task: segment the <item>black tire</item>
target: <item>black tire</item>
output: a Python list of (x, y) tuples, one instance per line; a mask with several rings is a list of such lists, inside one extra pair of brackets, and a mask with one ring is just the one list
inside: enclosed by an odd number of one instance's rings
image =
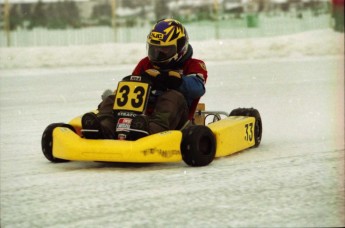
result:
[(205, 166), (211, 163), (214, 159), (216, 151), (216, 142), (215, 137), (212, 131), (208, 127), (200, 125), (196, 125), (186, 128), (183, 132), (183, 137), (181, 145), (181, 152), (183, 160), (187, 165), (196, 167), (199, 166)]
[(67, 162), (69, 161), (67, 160), (56, 158), (53, 156), (52, 147), (53, 137), (52, 139), (53, 130), (57, 127), (66, 127), (74, 131), (75, 132), (74, 128), (70, 125), (62, 123), (55, 123), (48, 125), (46, 129), (44, 131), (42, 135), (41, 145), (42, 147), (42, 151), (45, 157), (50, 161), (54, 163), (58, 163)]
[(255, 119), (255, 133), (254, 131), (255, 145), (252, 147), (257, 147), (259, 146), (261, 142), (263, 129), (262, 126), (262, 122), (260, 114), (258, 110), (253, 108), (238, 108), (233, 110), (232, 110), (229, 116), (243, 116), (254, 117)]

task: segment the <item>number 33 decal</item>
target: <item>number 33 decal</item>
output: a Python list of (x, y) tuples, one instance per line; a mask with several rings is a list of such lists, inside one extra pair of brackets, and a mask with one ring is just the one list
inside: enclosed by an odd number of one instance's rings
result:
[(246, 129), (245, 136), (245, 140), (248, 141), (252, 141), (253, 139), (253, 133), (254, 135), (253, 130), (253, 123), (248, 123), (250, 124), (245, 124), (245, 131)]
[(142, 112), (144, 111), (146, 101), (149, 87), (148, 84), (144, 83), (136, 82), (120, 82), (117, 89), (116, 96), (113, 109), (116, 110), (124, 110)]

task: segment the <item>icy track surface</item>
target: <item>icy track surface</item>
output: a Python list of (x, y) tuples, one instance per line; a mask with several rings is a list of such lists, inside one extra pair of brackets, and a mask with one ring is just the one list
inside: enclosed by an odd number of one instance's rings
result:
[(134, 65), (124, 65), (115, 67), (7, 70), (2, 70), (0, 77), (0, 100), (1, 192), (1, 227), (181, 227), (325, 227), (344, 226), (344, 59), (340, 57), (313, 58), (226, 62), (207, 62), (209, 73), (206, 96), (202, 99), (208, 110), (223, 110), (228, 112), (237, 107), (256, 107), (262, 115), (264, 132), (261, 146), (225, 158), (217, 159), (207, 167), (195, 168), (189, 167), (182, 162), (165, 164), (109, 164), (93, 162), (73, 162), (61, 164), (52, 164), (45, 159), (41, 151), (41, 134), (47, 125), (54, 122), (68, 122), (71, 118), (95, 108), (100, 101), (100, 96), (104, 89), (113, 88), (122, 77), (130, 73)]

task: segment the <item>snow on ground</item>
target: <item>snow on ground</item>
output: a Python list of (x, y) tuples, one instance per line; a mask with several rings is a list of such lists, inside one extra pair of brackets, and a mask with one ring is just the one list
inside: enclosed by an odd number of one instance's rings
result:
[[(335, 55), (344, 55), (344, 47), (339, 44), (344, 43), (344, 34), (334, 32), (330, 29), (326, 29), (285, 36), (258, 38), (217, 40), (201, 41), (190, 41), (194, 48), (195, 55), (201, 57), (206, 61), (242, 60), (270, 58), (293, 57)], [(134, 64), (146, 54), (146, 45), (144, 39), (142, 43), (117, 43), (82, 46), (52, 47), (24, 47), (12, 48), (0, 47), (0, 68), (47, 67), (83, 66), (98, 65)]]
[[(264, 130), (262, 145), (258, 148), (249, 150), (224, 158), (217, 159), (207, 167), (195, 168), (186, 166), (183, 162), (167, 164), (109, 164), (93, 162), (73, 162), (61, 164), (53, 164), (47, 161), (42, 154), (40, 146), (41, 134), (47, 125), (54, 122), (66, 122), (75, 116), (95, 108), (104, 89), (114, 87), (121, 78), (131, 72), (135, 63), (103, 66), (51, 68), (1, 69), (0, 74), (0, 171), (1, 227), (300, 227), (332, 227), (345, 225), (344, 211), (344, 57), (337, 55), (342, 52), (328, 53), (321, 51), (325, 46), (316, 46), (311, 52), (320, 54), (308, 54), (284, 55), (280, 58), (274, 55), (260, 60), (233, 60), (229, 52), (229, 61), (206, 61), (209, 72), (209, 80), (207, 84), (207, 93), (202, 99), (208, 110), (220, 110), (229, 111), (238, 107), (255, 107), (261, 112)], [(36, 58), (28, 59), (27, 66), (34, 67), (53, 66), (48, 64), (38, 63)], [(304, 47), (300, 44), (300, 49), (307, 50), (309, 42), (316, 44), (319, 37), (310, 36)], [(279, 45), (272, 49), (276, 53), (283, 52), (297, 53), (286, 46), (281, 49)], [(343, 44), (334, 44), (340, 36), (336, 35), (331, 40), (336, 50), (343, 50)], [(25, 67), (19, 62), (14, 61), (12, 66)], [(290, 40), (303, 35), (280, 38)], [(261, 57), (267, 49), (261, 48)], [(259, 52), (256, 48), (254, 56), (258, 56)], [(211, 41), (201, 45), (212, 45)], [(206, 56), (215, 53), (210, 51)]]

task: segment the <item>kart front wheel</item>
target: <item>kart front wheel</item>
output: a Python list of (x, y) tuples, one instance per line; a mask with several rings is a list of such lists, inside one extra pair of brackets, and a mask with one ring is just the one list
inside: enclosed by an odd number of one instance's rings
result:
[(255, 145), (252, 147), (257, 147), (260, 145), (261, 141), (263, 128), (262, 127), (262, 122), (260, 114), (257, 109), (251, 108), (238, 108), (233, 110), (232, 110), (229, 116), (244, 116), (253, 117), (255, 118), (255, 122), (254, 133)]
[(193, 166), (205, 166), (211, 163), (215, 157), (216, 149), (216, 141), (212, 131), (208, 127), (199, 125), (194, 125), (196, 126), (191, 126), (182, 131), (183, 137), (181, 145), (181, 149), (182, 157), (183, 161), (188, 165)]
[(57, 163), (68, 162), (68, 160), (60, 159), (53, 156), (52, 147), (53, 149), (53, 130), (57, 127), (65, 127), (75, 131), (73, 127), (70, 125), (62, 123), (54, 123), (47, 126), (42, 135), (41, 145), (42, 147), (42, 151), (45, 157), (50, 161), (54, 163)]

